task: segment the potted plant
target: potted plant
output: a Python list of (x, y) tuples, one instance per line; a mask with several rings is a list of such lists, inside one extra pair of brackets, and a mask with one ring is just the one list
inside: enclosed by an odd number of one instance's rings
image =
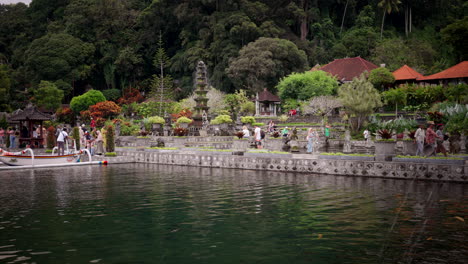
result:
[(245, 124), (251, 125), (256, 122), (255, 118), (252, 116), (244, 116), (242, 118), (241, 116), (241, 121), (244, 125)]
[(159, 116), (154, 116), (147, 118), (147, 122), (151, 125), (153, 129), (159, 129), (165, 122), (164, 118), (163, 118)]
[(178, 118), (176, 122), (181, 128), (187, 128), (188, 126), (193, 120), (184, 116), (182, 116)]
[(233, 121), (229, 115), (219, 115), (214, 119), (212, 120), (210, 124), (214, 125), (218, 125), (223, 129), (227, 129), (227, 127), (230, 123), (234, 122)]
[(375, 141), (375, 161), (391, 161), (395, 154), (395, 150), (396, 142), (393, 138), (393, 133), (392, 131), (393, 127), (391, 122), (381, 122), (377, 133), (381, 138)]

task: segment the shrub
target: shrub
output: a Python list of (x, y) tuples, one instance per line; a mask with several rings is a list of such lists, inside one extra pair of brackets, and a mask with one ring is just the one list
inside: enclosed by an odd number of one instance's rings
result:
[(378, 134), (379, 134), (381, 138), (385, 140), (392, 139), (392, 134), (391, 130), (383, 129), (379, 130), (378, 129)]
[(47, 130), (47, 148), (51, 149), (54, 148), (55, 144), (55, 128), (52, 126), (50, 126)]
[(89, 111), (91, 116), (95, 119), (102, 118), (106, 119), (115, 117), (120, 114), (121, 110), (121, 107), (116, 104), (115, 102), (111, 101), (103, 101), (89, 107)]
[(280, 115), (278, 118), (278, 120), (282, 122), (286, 122), (287, 121), (289, 117), (287, 115), (283, 114), (284, 115)]
[(122, 125), (121, 126), (120, 135), (124, 136), (128, 136), (137, 135), (140, 129), (141, 128), (137, 125), (134, 125), (129, 122), (124, 122), (120, 124)]
[(129, 89), (125, 89), (123, 93), (123, 96), (117, 100), (118, 104), (120, 105), (127, 104), (127, 105), (135, 102), (138, 103), (142, 102), (144, 99), (139, 90), (135, 88), (127, 88)]
[(89, 90), (89, 91), (79, 96), (73, 97), (70, 103), (70, 108), (76, 113), (81, 113), (79, 112), (84, 111), (88, 110), (89, 106), (94, 105), (100, 102), (106, 101), (106, 99), (102, 92), (95, 90)]
[(229, 115), (218, 115), (216, 118), (211, 121), (211, 124), (215, 125), (220, 124), (228, 123), (232, 123), (233, 121)]
[(257, 126), (261, 127), (265, 125), (264, 123), (260, 122), (256, 123), (254, 123), (251, 125), (256, 126)]
[(76, 149), (79, 150), (81, 146), (80, 145), (80, 138), (79, 129), (81, 128), (77, 127), (74, 127), (72, 131), (72, 137), (75, 141), (76, 145)]
[(115, 143), (114, 138), (115, 140), (115, 135), (114, 126), (110, 125), (109, 124), (106, 128), (106, 151), (109, 152), (114, 152), (115, 148)]
[(238, 131), (237, 133), (236, 131), (236, 136), (240, 139), (242, 139), (244, 136), (244, 132), (242, 131)]
[(113, 157), (117, 156), (116, 152), (106, 152), (104, 155), (107, 157)]
[(73, 111), (70, 108), (66, 107), (62, 107), (64, 108), (59, 108), (56, 112), (56, 117), (57, 121), (61, 123), (72, 124), (73, 122), (74, 115)]
[(183, 128), (179, 127), (175, 127), (177, 128), (174, 128), (174, 135), (179, 136), (184, 136), (188, 133), (188, 129)]
[(241, 118), (241, 122), (245, 124), (251, 124), (255, 123), (256, 120), (255, 119), (253, 116), (244, 116), (242, 117)]
[(176, 122), (176, 123), (180, 124), (181, 123), (191, 123), (193, 120), (184, 116), (181, 116), (183, 117), (179, 117)]
[(119, 89), (107, 89), (102, 91), (103, 94), (108, 101), (116, 101), (121, 97), (121, 93)]
[(164, 118), (163, 118), (159, 116), (153, 116), (148, 118), (148, 122), (151, 124), (164, 124), (165, 122)]

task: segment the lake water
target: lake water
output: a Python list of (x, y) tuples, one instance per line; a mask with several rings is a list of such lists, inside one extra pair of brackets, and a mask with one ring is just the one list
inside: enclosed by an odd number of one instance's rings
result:
[(461, 184), (300, 174), (137, 164), (119, 165), (29, 170), (0, 173), (0, 263), (412, 263), (465, 263), (468, 253), (466, 220), (468, 216), (467, 199), (467, 185)]

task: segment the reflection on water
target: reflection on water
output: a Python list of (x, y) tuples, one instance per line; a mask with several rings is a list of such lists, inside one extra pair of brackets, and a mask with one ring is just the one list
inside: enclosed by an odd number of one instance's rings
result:
[(463, 263), (468, 251), (465, 241), (468, 232), (464, 221), (468, 217), (466, 185), (368, 178), (343, 177), (220, 169), (135, 164), (104, 167), (78, 167), (11, 172), (0, 176), (0, 262), (11, 263), (292, 263)]

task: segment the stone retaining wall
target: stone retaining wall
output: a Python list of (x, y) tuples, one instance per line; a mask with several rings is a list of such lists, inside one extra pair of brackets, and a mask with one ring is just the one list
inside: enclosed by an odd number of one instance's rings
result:
[[(262, 154), (245, 156), (232, 155), (224, 152), (222, 156), (218, 153), (182, 152), (156, 152), (134, 151), (118, 151), (119, 157), (111, 158), (107, 158), (110, 163), (128, 162), (149, 163), (188, 166), (195, 166), (215, 168), (227, 168), (261, 170), (286, 172), (317, 173), (332, 175), (340, 175), (370, 177), (413, 179), (461, 182), (467, 182), (468, 176), (468, 167), (466, 161), (463, 165), (428, 163), (386, 162), (351, 160), (318, 159), (318, 156), (308, 155), (285, 155), (284, 159), (277, 155)], [(105, 157), (100, 157), (96, 160), (102, 159), (106, 159)]]

